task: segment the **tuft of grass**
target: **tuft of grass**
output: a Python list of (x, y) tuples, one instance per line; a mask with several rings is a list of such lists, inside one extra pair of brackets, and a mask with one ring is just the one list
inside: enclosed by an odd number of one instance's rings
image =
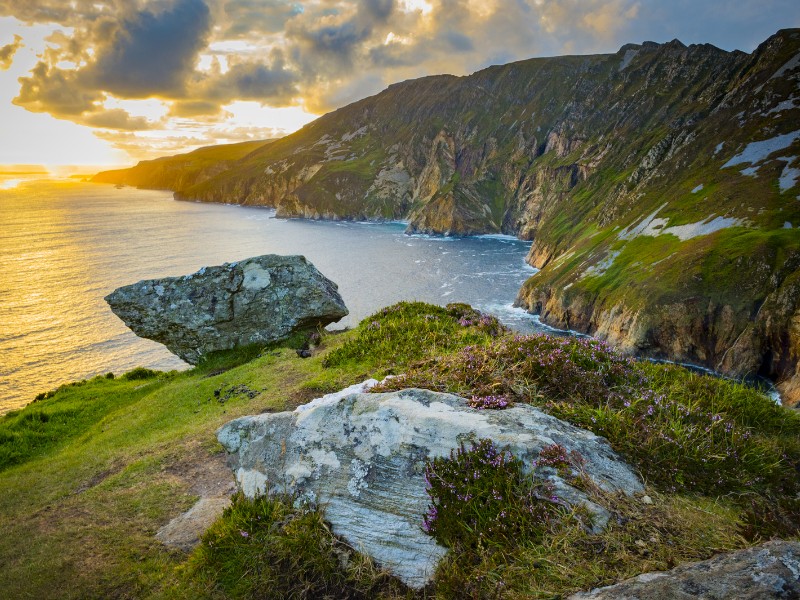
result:
[(234, 496), (231, 505), (206, 533), (183, 569), (185, 580), (183, 584), (203, 594), (222, 592), (225, 598), (268, 598), (338, 600), (401, 597), (406, 591), (398, 581), (379, 571), (373, 563), (334, 536), (318, 510), (294, 507), (291, 498), (267, 497), (248, 499), (240, 493)]
[(401, 302), (384, 309), (363, 320), (355, 330), (355, 335), (339, 348), (331, 352), (324, 361), (325, 367), (345, 367), (356, 364), (375, 369), (382, 368), (391, 371), (426, 357), (446, 354), (470, 344), (485, 344), (506, 330), (495, 317), (483, 314), (466, 304), (452, 304), (442, 307), (419, 302)]
[(505, 395), (522, 402), (536, 403), (541, 397), (590, 401), (619, 394), (637, 383), (639, 379), (632, 359), (621, 355), (603, 342), (588, 338), (555, 337), (544, 335), (507, 335), (483, 345), (470, 345), (449, 356), (438, 356), (427, 362), (414, 365), (407, 373), (389, 381), (375, 391), (386, 391), (408, 387), (418, 387), (476, 396)]
[(638, 498), (599, 493), (592, 500), (610, 510), (611, 518), (602, 533), (592, 533), (577, 519), (567, 517), (560, 520), (539, 540), (522, 540), (501, 546), (486, 546), (471, 552), (451, 552), (440, 564), (435, 577), (437, 598), (517, 598), (554, 600), (576, 592), (606, 585), (647, 572), (667, 570), (687, 561), (702, 560), (720, 552), (742, 547), (745, 543), (736, 531), (738, 511), (729, 504), (695, 497), (662, 496), (648, 489), (652, 504), (645, 504)]
[[(137, 367), (132, 370), (124, 374), (121, 378), (127, 381), (138, 381), (156, 378), (157, 377), (162, 374), (162, 372), (142, 367)], [(113, 376), (110, 378), (106, 374), (106, 378), (113, 379)]]

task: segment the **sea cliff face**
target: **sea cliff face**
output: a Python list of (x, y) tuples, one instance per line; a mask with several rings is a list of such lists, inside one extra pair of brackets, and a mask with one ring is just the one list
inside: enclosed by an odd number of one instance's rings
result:
[(179, 198), (275, 206), (278, 216), (331, 219), (408, 219), (410, 231), (443, 234), (506, 233), (533, 240), (529, 261), (541, 270), (521, 289), (517, 304), (542, 315), (544, 322), (605, 337), (633, 352), (705, 365), (732, 375), (764, 375), (779, 381), (788, 398), (800, 401), (798, 272), (800, 251), (800, 30), (781, 30), (751, 54), (724, 51), (709, 45), (657, 44), (625, 45), (615, 54), (535, 59), (489, 68), (466, 77), (436, 76), (396, 84), (379, 94), (325, 115), (292, 135), (257, 148), (217, 172), (202, 171), (190, 185), (175, 186)]

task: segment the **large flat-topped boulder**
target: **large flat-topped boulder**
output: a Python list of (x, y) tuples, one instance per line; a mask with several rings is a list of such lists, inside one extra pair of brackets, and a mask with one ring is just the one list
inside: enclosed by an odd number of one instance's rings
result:
[[(218, 439), (231, 455), (230, 460), (240, 487), (247, 496), (288, 493), (321, 507), (336, 534), (377, 561), (411, 587), (420, 588), (428, 582), (446, 551), (421, 529), (429, 501), (424, 476), (425, 460), (447, 456), (462, 444), (490, 437), (499, 448), (507, 448), (530, 469), (543, 448), (557, 444), (584, 457), (583, 472), (604, 490), (631, 493), (643, 490), (639, 479), (602, 438), (524, 404), (501, 410), (478, 410), (469, 407), (466, 401), (458, 396), (418, 389), (378, 394), (360, 393), (370, 382), (318, 399), (291, 412), (243, 417), (230, 422), (218, 430)], [(559, 497), (570, 503), (585, 503), (601, 522), (605, 516), (601, 508), (591, 503), (583, 492), (573, 487), (553, 469), (548, 474)]]
[(349, 314), (335, 284), (325, 277), (303, 256), (264, 255), (229, 264), (203, 268), (191, 275), (143, 281), (117, 289), (105, 298), (112, 310), (136, 335), (159, 342), (188, 363), (196, 364), (208, 353), (256, 343), (268, 343), (285, 339), (298, 331), (323, 326), (336, 321)]

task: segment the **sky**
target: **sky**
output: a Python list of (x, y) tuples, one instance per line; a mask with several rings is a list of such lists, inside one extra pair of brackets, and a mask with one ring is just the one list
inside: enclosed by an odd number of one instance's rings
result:
[(800, 27), (800, 3), (796, 0), (125, 0), (0, 0), (0, 165), (125, 165), (206, 145), (277, 137), (293, 132), (321, 114), (373, 94), (398, 81), (433, 74), (466, 75), (487, 66), (540, 56), (611, 53), (626, 43), (657, 42), (711, 43), (723, 49), (750, 52), (780, 28)]

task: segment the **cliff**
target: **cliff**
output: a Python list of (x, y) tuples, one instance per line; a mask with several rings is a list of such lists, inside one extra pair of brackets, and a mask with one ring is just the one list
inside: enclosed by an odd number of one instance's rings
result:
[(777, 380), (789, 400), (800, 400), (800, 298), (798, 287), (800, 208), (797, 183), (800, 178), (800, 92), (800, 30), (782, 30), (751, 54), (724, 51), (710, 45), (656, 44), (626, 45), (614, 54), (541, 58), (488, 68), (467, 77), (437, 76), (394, 84), (379, 94), (325, 115), (294, 134), (254, 150), (217, 173), (172, 187), (179, 198), (273, 206), (279, 216), (333, 219), (409, 219), (409, 231), (459, 235), (501, 232), (533, 240), (529, 262), (542, 270), (522, 288), (517, 302), (550, 323), (604, 337), (632, 352), (705, 365), (735, 376), (762, 375)]

